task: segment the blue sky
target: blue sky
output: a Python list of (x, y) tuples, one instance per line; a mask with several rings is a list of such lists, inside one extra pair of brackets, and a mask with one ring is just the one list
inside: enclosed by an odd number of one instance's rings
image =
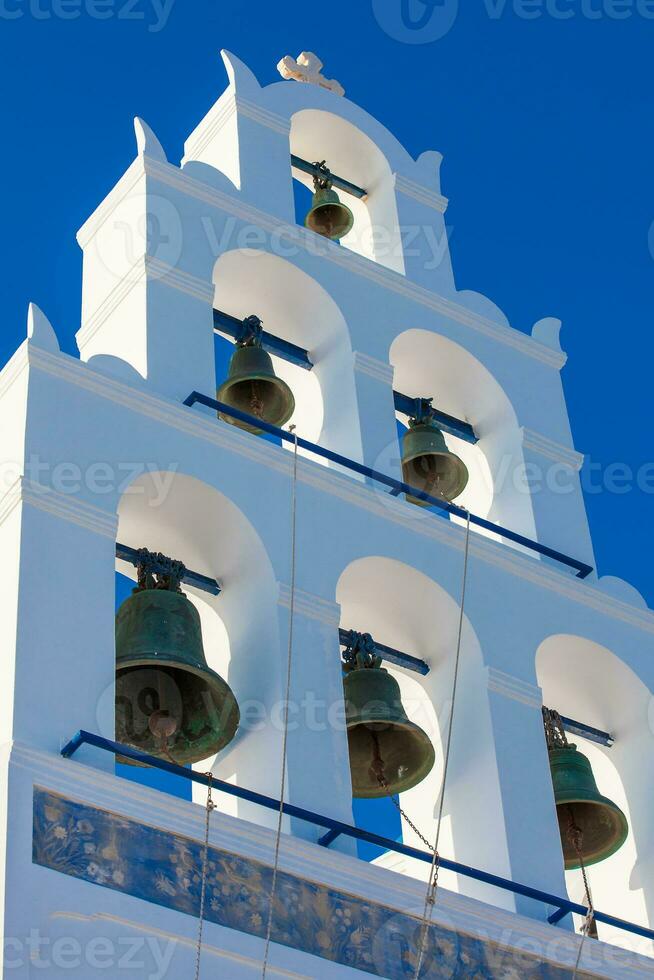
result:
[[(602, 468), (620, 462), (636, 472), (652, 459), (651, 410), (653, 275), (649, 228), (654, 220), (651, 51), (654, 40), (654, 3), (640, 0), (460, 0), (360, 0), (356, 3), (245, 3), (227, 0), (0, 0), (0, 59), (4, 251), (1, 290), (0, 364), (24, 337), (27, 302), (34, 299), (52, 319), (64, 348), (72, 353), (80, 315), (81, 256), (74, 233), (134, 158), (133, 115), (141, 115), (155, 130), (172, 160), (181, 158), (183, 140), (222, 91), (226, 80), (218, 52), (224, 46), (246, 61), (264, 84), (278, 79), (275, 66), (281, 56), (314, 49), (324, 61), (326, 75), (340, 79), (350, 97), (380, 119), (415, 156), (428, 147), (444, 152), (443, 191), (452, 200), (448, 216), (457, 285), (489, 294), (521, 331), (545, 315), (563, 319), (562, 343), (570, 358), (563, 374), (576, 447)], [(600, 573), (627, 577), (654, 606), (650, 559), (654, 543), (651, 494), (635, 487), (622, 493), (599, 491), (586, 497)]]
[[(563, 374), (576, 446), (596, 464), (624, 463), (636, 470), (652, 458), (650, 431), (652, 272), (649, 232), (654, 215), (651, 56), (654, 4), (639, 0), (485, 0), (429, 0), (433, 11), (419, 0), (360, 0), (358, 4), (249, 3), (232, 0), (143, 0), (0, 0), (0, 78), (4, 95), (1, 105), (4, 251), (1, 289), (0, 363), (23, 338), (27, 302), (34, 299), (50, 316), (66, 349), (72, 352), (80, 314), (81, 256), (74, 233), (135, 156), (132, 116), (141, 114), (156, 131), (172, 160), (181, 158), (183, 140), (220, 93), (226, 80), (217, 51), (226, 46), (250, 64), (263, 83), (277, 79), (275, 66), (281, 55), (314, 48), (325, 62), (325, 73), (342, 81), (349, 96), (382, 120), (415, 156), (428, 147), (444, 152), (443, 189), (452, 202), (448, 214), (457, 285), (485, 292), (503, 308), (516, 328), (526, 330), (543, 315), (563, 319), (562, 341), (571, 358)], [(623, 493), (595, 492), (587, 500), (600, 572), (629, 578), (654, 605), (648, 558), (653, 546), (651, 495), (635, 489)], [(424, 30), (408, 31), (400, 21), (403, 1), (415, 23), (434, 13)], [(443, 37), (429, 38), (452, 23)]]

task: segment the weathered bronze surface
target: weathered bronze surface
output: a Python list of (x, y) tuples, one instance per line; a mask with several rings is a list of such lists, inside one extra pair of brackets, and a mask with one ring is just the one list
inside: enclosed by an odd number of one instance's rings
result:
[(121, 606), (116, 617), (116, 738), (147, 753), (183, 764), (197, 762), (217, 753), (232, 740), (239, 724), (239, 709), (231, 688), (217, 673), (208, 667), (203, 649), (199, 613), (183, 593), (162, 588), (142, 588), (134, 592)]
[(615, 803), (600, 794), (592, 770), (590, 762), (572, 743), (562, 747), (550, 748), (549, 755), (557, 812), (566, 870), (576, 869), (581, 866), (569, 833), (570, 817), (581, 832), (581, 847), (585, 866), (597, 863), (613, 855), (624, 843), (628, 834), (628, 823), (625, 815)]
[[(432, 769), (435, 759), (434, 749), (426, 733), (416, 724), (409, 720), (402, 705), (398, 682), (382, 667), (368, 667), (353, 670), (344, 677), (344, 689), (346, 718), (353, 796), (359, 798), (377, 798), (406, 791), (419, 783)], [(383, 775), (387, 788), (380, 781), (379, 760), (383, 768)]]
[[(294, 396), (289, 386), (275, 374), (271, 357), (263, 348), (257, 345), (237, 346), (230, 360), (227, 378), (217, 390), (217, 400), (281, 428), (291, 417), (295, 407)], [(224, 414), (219, 416), (226, 421), (255, 434), (260, 434), (262, 429)]]
[(341, 202), (339, 196), (330, 186), (324, 187), (317, 187), (313, 196), (312, 205), (305, 219), (305, 226), (311, 230), (331, 240), (339, 240), (347, 235), (354, 225), (354, 217), (350, 208)]
[[(443, 434), (432, 419), (425, 418), (420, 420), (410, 420), (408, 430), (404, 433), (402, 443), (402, 469), (404, 482), (431, 495), (451, 501), (462, 493), (468, 483), (468, 470), (462, 460), (447, 448)], [(421, 506), (430, 506), (429, 503), (407, 494), (407, 500)]]

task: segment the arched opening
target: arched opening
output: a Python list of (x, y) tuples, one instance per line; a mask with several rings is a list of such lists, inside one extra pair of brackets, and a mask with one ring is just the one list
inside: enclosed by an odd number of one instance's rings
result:
[[(261, 318), (266, 331), (309, 351), (314, 367), (310, 372), (278, 357), (273, 357), (275, 371), (292, 389), (297, 407), (288, 424), (295, 424), (298, 435), (356, 460), (362, 459), (362, 453), (349, 333), (343, 316), (336, 304), (319, 284), (291, 263), (275, 255), (253, 249), (232, 251), (221, 255), (214, 268), (215, 307), (240, 319), (254, 313)], [(221, 367), (220, 381), (227, 370), (225, 362)]]
[[(210, 769), (218, 778), (274, 795), (281, 762), (281, 735), (268, 722), (272, 710), (280, 697), (280, 659), (277, 610), (277, 584), (266, 550), (256, 531), (238, 507), (215, 488), (191, 476), (175, 472), (149, 472), (140, 476), (124, 491), (119, 504), (118, 541), (132, 548), (144, 547), (179, 560), (189, 568), (219, 581), (222, 591), (217, 597), (184, 583), (182, 589), (200, 613), (203, 647), (208, 666), (220, 674), (234, 693), (240, 708), (240, 724), (234, 740), (215, 756), (194, 764), (203, 773)], [(273, 825), (274, 814), (226, 795), (220, 798), (221, 810), (262, 824)], [(121, 561), (117, 569), (131, 580), (135, 578), (135, 568)], [(194, 799), (203, 803), (206, 795), (202, 787), (194, 787)]]
[[(590, 760), (600, 793), (615, 802), (624, 812), (629, 824), (629, 836), (621, 848), (612, 856), (588, 869), (589, 882), (595, 906), (602, 911), (650, 928), (654, 903), (654, 859), (651, 842), (651, 803), (654, 785), (654, 767), (651, 750), (652, 738), (648, 717), (652, 694), (631, 669), (607, 648), (580, 636), (556, 635), (547, 638), (538, 648), (536, 660), (538, 681), (543, 691), (544, 703), (562, 715), (609, 733), (615, 738), (614, 746), (608, 748), (576, 735), (567, 737)], [(599, 939), (648, 955), (654, 954), (652, 943), (598, 922)], [(583, 890), (580, 871), (569, 871), (566, 875), (570, 897), (582, 902)]]
[[(367, 196), (364, 200), (338, 190), (339, 198), (353, 211), (354, 223), (352, 231), (340, 241), (342, 245), (399, 273), (405, 273), (402, 244), (395, 197), (394, 175), (385, 156), (370, 138), (350, 122), (332, 113), (314, 109), (304, 109), (292, 115), (290, 139), (291, 153), (309, 162), (326, 160), (326, 164), (333, 173), (366, 190)], [(313, 178), (296, 170), (294, 177), (307, 187), (313, 190)], [(304, 224), (305, 210), (297, 214), (298, 223)], [(303, 208), (306, 201), (298, 197)]]
[[(410, 719), (422, 727), (432, 742), (436, 758), (431, 772), (422, 782), (399, 797), (399, 803), (423, 835), (430, 841), (435, 841), (444, 763), (444, 753), (452, 704), (453, 677), (459, 618), (458, 603), (434, 580), (404, 563), (385, 557), (365, 557), (352, 562), (339, 577), (336, 596), (341, 608), (341, 628), (371, 633), (376, 641), (424, 660), (431, 668), (426, 677), (395, 665), (389, 670), (399, 682), (403, 705)], [(506, 855), (500, 842), (504, 834), (502, 811), (481, 648), (472, 627), (465, 616), (461, 640), (460, 669), (439, 845), (442, 855), (479, 867), (506, 870)], [(400, 834), (392, 803), (372, 805), (360, 800), (355, 810), (360, 826), (397, 838)], [(441, 882), (452, 890), (512, 908), (510, 897), (443, 870)], [(430, 865), (389, 852), (375, 862), (426, 881)], [(424, 851), (425, 845), (406, 823), (401, 826), (401, 840)], [(475, 817), (479, 797), (485, 800), (483, 834)], [(470, 731), (476, 732), (471, 746)]]
[[(475, 514), (531, 537), (536, 534), (530, 497), (516, 476), (523, 462), (520, 431), (514, 410), (505, 392), (488, 370), (471, 353), (447, 338), (433, 332), (419, 329), (410, 329), (400, 334), (391, 345), (389, 359), (395, 370), (394, 388), (409, 397), (433, 398), (434, 407), (472, 425), (479, 441), (474, 445), (445, 433), (447, 447), (462, 458), (469, 471), (469, 481), (464, 491), (454, 502)], [(487, 536), (496, 537), (495, 533), (481, 530)]]

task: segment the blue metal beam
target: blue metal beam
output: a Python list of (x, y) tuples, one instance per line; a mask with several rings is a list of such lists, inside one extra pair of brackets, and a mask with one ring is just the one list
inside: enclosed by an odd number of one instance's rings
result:
[[(332, 173), (331, 174), (331, 181), (333, 186), (350, 194), (360, 199), (367, 197), (367, 191), (352, 183)], [(291, 155), (291, 166), (314, 177), (324, 177), (324, 172), (313, 163), (307, 161), (295, 155)]]
[[(314, 366), (306, 350), (290, 342), (286, 341), (267, 332), (261, 331), (261, 342), (264, 349), (306, 370), (312, 370)], [(213, 309), (214, 332), (225, 333), (236, 340), (240, 338), (243, 328), (243, 320), (219, 310)]]
[[(477, 443), (478, 439), (472, 426), (468, 423), (432, 407), (431, 412), (432, 416), (442, 430), (463, 440), (473, 445)], [(416, 409), (416, 404), (420, 399), (412, 398), (394, 390), (394, 398), (395, 410), (412, 418)]]
[[(343, 467), (389, 487), (397, 494), (403, 493), (412, 496), (440, 509), (466, 520), (468, 512), (454, 504), (428, 494), (371, 468), (311, 442), (301, 437), (297, 437), (298, 448), (306, 449)], [(584, 579), (593, 571), (592, 566), (564, 554), (558, 551), (471, 513), (470, 518), (471, 524), (491, 531), (529, 550), (558, 562), (574, 570), (579, 578)], [(211, 398), (194, 390), (182, 403), (190, 407), (197, 403), (209, 408), (218, 413), (225, 414), (269, 433), (286, 442), (293, 444), (296, 437), (287, 431)]]
[(555, 925), (569, 914), (570, 914), (570, 909), (563, 907), (561, 907), (549, 916), (548, 917), (548, 921), (551, 925)]
[[(284, 802), (284, 813), (317, 826), (326, 828), (329, 832), (320, 839), (331, 842), (340, 835), (363, 841), (432, 864), (434, 854), (395, 841), (300, 807)], [(77, 732), (61, 751), (63, 757), (70, 758), (84, 743), (145, 765), (153, 767), (206, 786), (209, 778), (204, 774), (143, 753), (131, 747), (82, 730)], [(581, 905), (532, 887), (513, 882), (496, 875), (441, 857), (439, 863), (441, 867), (461, 875), (554, 907), (562, 913), (559, 918), (571, 912), (586, 916), (587, 909)], [(212, 789), (279, 812), (281, 801), (212, 777)], [(596, 910), (595, 919), (608, 925), (654, 940), (654, 931)]]
[[(182, 582), (195, 587), (213, 595), (219, 595), (221, 591), (219, 584), (215, 579), (187, 569), (183, 578)], [(121, 560), (126, 561), (137, 567), (139, 560), (138, 550), (119, 543), (116, 543), (116, 557)], [(165, 572), (165, 567), (160, 570)], [(152, 570), (156, 571), (156, 567)]]
[(341, 835), (340, 831), (336, 830), (331, 830), (321, 837), (320, 837), (317, 843), (321, 846), (327, 847)]
[(608, 733), (584, 724), (580, 722), (561, 716), (561, 720), (564, 728), (567, 732), (584, 738), (609, 748), (614, 745), (614, 738)]
[[(389, 662), (416, 672), (422, 675), (428, 674), (430, 670), (429, 666), (425, 661), (403, 652), (381, 644), (374, 641), (375, 650), (382, 659)], [(342, 646), (348, 646), (352, 630), (339, 629), (339, 639)]]

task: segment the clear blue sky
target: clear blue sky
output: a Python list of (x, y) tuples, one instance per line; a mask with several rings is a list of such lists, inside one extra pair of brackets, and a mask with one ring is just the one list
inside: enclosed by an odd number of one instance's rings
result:
[[(282, 55), (312, 48), (325, 60), (327, 74), (341, 80), (350, 96), (383, 121), (415, 155), (429, 147), (444, 152), (443, 190), (452, 201), (448, 215), (458, 287), (481, 290), (498, 303), (518, 329), (528, 330), (539, 317), (552, 314), (564, 320), (563, 344), (571, 356), (564, 377), (576, 446), (596, 463), (624, 462), (636, 469), (652, 458), (650, 391), (654, 262), (647, 243), (654, 214), (654, 165), (652, 60), (654, 21), (641, 15), (647, 5), (623, 0), (534, 0), (523, 8), (516, 0), (466, 0), (446, 35), (429, 43), (432, 21), (423, 32), (405, 30), (400, 19), (402, 0), (332, 0), (331, 4), (174, 0), (166, 21), (158, 0), (0, 0), (0, 56), (4, 251), (1, 299), (0, 363), (23, 338), (27, 302), (34, 299), (50, 316), (65, 348), (74, 353), (74, 331), (79, 326), (81, 258), (74, 233), (135, 156), (132, 116), (141, 114), (156, 131), (172, 160), (181, 158), (183, 140), (223, 89), (225, 78), (217, 51), (226, 46), (248, 63), (264, 83), (278, 79), (274, 66)], [(587, 497), (600, 573), (628, 577), (654, 605), (649, 559), (654, 543), (651, 495), (635, 490), (622, 494), (604, 492)], [(457, 6), (454, 0), (430, 0), (435, 18), (448, 19)], [(430, 10), (419, 0), (409, 0), (409, 13), (417, 21)], [(541, 16), (525, 20), (525, 9)], [(574, 14), (562, 20), (556, 10)]]
[[(562, 341), (571, 358), (563, 373), (576, 447), (598, 464), (624, 463), (636, 470), (652, 459), (651, 413), (653, 271), (648, 235), (654, 215), (653, 83), (654, 4), (637, 0), (461, 0), (458, 15), (455, 0), (332, 0), (331, 4), (239, 2), (235, 0), (174, 0), (167, 19), (159, 0), (0, 0), (0, 57), (4, 250), (1, 301), (0, 364), (23, 338), (27, 302), (34, 299), (52, 319), (64, 347), (72, 353), (80, 315), (81, 256), (74, 233), (134, 158), (133, 115), (142, 115), (159, 136), (171, 160), (180, 160), (183, 140), (222, 91), (226, 80), (218, 52), (224, 46), (246, 60), (264, 84), (278, 79), (275, 66), (281, 56), (314, 49), (325, 62), (325, 73), (342, 81), (349, 96), (379, 118), (415, 156), (428, 147), (444, 152), (443, 191), (452, 200), (448, 214), (457, 285), (489, 294), (521, 331), (546, 314), (563, 319)], [(631, 579), (654, 607), (652, 495), (634, 488), (624, 494), (601, 492), (587, 497), (599, 571)], [(424, 30), (407, 31), (400, 18), (402, 2), (416, 22), (427, 20)], [(435, 41), (427, 36), (445, 29), (454, 16), (450, 29)]]

